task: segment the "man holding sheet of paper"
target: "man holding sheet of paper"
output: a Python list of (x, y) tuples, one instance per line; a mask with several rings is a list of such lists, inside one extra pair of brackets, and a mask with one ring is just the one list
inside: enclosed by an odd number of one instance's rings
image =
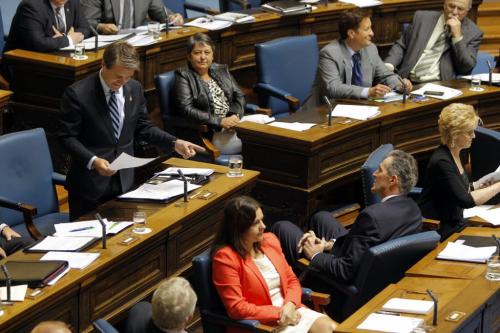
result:
[(138, 139), (157, 145), (167, 152), (175, 151), (185, 158), (189, 158), (204, 150), (204, 148), (183, 140), (178, 139), (156, 127), (149, 119), (143, 91), (140, 83), (132, 78), (139, 65), (139, 57), (134, 47), (121, 40), (107, 47), (103, 55), (102, 67), (99, 72), (92, 74), (68, 87), (63, 95), (61, 103), (61, 128), (59, 135), (61, 142), (71, 155), (71, 164), (67, 179), (68, 198), (71, 221), (133, 187), (134, 177), (133, 169), (113, 170), (109, 164), (123, 152), (133, 156), (134, 152), (134, 141)]
[(319, 72), (322, 88), (326, 95), (332, 98), (380, 98), (395, 89), (401, 90), (404, 82), (407, 92), (413, 88), (409, 80), (402, 80), (385, 66), (378, 53), (377, 48), (372, 42), (373, 34), (369, 13), (359, 10), (341, 12), (339, 19), (339, 31), (342, 39), (331, 42), (320, 51)]

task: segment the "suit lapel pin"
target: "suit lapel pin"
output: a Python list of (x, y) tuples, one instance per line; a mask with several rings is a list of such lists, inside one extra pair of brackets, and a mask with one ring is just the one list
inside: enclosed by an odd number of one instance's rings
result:
[(129, 96), (129, 100), (131, 103), (133, 99), (132, 96)]

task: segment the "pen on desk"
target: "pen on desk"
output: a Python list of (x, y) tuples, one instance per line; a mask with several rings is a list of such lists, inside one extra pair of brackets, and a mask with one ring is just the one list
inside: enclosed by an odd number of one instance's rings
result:
[(71, 230), (68, 231), (70, 232), (75, 232), (89, 230), (94, 229), (94, 227), (92, 226), (88, 226), (90, 227), (84, 227)]
[(382, 314), (389, 315), (400, 316), (400, 313), (389, 311), (379, 310), (375, 312), (378, 314)]

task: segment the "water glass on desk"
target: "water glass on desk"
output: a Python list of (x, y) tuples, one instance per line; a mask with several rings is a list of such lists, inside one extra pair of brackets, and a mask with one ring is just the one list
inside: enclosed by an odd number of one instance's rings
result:
[(85, 54), (85, 45), (83, 41), (76, 44), (75, 45), (75, 50), (73, 58), (76, 60), (82, 60), (86, 59)]
[(148, 33), (153, 36), (154, 41), (155, 40), (159, 40), (160, 38), (160, 23), (158, 22), (149, 22), (148, 25)]
[(471, 78), (471, 82), (470, 89), (468, 90), (473, 91), (483, 91), (483, 89), (481, 86), (481, 79), (480, 77), (476, 75), (472, 75)]
[(243, 157), (240, 155), (232, 155), (229, 157), (229, 161), (228, 165), (229, 169), (227, 176), (232, 178), (237, 177), (242, 177), (243, 175), (242, 166), (243, 168)]
[(486, 271), (485, 278), (492, 281), (500, 281), (500, 255), (497, 254), (493, 254), (487, 261), (487, 266)]
[(138, 233), (144, 233), (146, 230), (146, 213), (142, 211), (135, 211), (133, 215), (133, 221), (134, 225), (133, 228), (133, 232)]

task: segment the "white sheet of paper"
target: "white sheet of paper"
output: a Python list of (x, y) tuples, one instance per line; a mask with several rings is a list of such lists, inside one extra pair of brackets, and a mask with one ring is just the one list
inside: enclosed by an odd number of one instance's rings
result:
[(99, 257), (100, 253), (76, 252), (51, 251), (50, 251), (46, 253), (43, 257), (40, 258), (41, 261), (60, 260), (64, 260), (68, 262), (70, 268), (77, 269), (84, 269), (93, 262)]
[(154, 160), (156, 158), (140, 158), (132, 156), (126, 153), (122, 152), (110, 165), (110, 168), (117, 171), (122, 169), (139, 167), (147, 164)]
[(417, 90), (411, 92), (411, 94), (420, 95), (425, 95), (424, 92), (429, 91), (437, 91), (445, 93), (441, 96), (431, 95), (426, 95), (426, 96), (438, 99), (445, 100), (453, 98), (459, 96), (463, 94), (462, 91), (455, 89), (436, 84), (430, 83), (428, 83), (424, 85), (424, 86)]
[[(102, 238), (102, 227), (98, 220), (90, 220), (88, 221), (68, 222), (62, 223), (58, 223), (54, 225), (56, 231), (53, 236), (62, 237), (93, 237)], [(133, 222), (110, 222), (106, 219), (103, 220), (106, 226), (106, 235), (119, 233), (120, 231), (133, 224)], [(79, 230), (79, 229), (87, 228), (84, 230)]]
[(209, 176), (213, 174), (214, 173), (214, 169), (202, 168), (190, 168), (174, 167), (170, 167), (158, 173), (155, 174), (158, 175), (173, 175), (178, 176), (178, 170), (180, 169), (185, 176), (194, 175), (198, 175)]
[[(489, 82), (489, 74), (487, 73), (480, 73), (482, 74), (478, 74), (474, 75), (475, 78), (479, 78), (484, 82)], [(500, 82), (500, 73), (492, 73), (492, 82)], [(469, 80), (473, 79), (472, 78), (472, 75), (465, 75), (467, 76), (462, 76), (462, 78)]]
[(490, 209), (494, 206), (492, 205), (480, 205), (472, 208), (466, 209), (464, 209), (463, 216), (465, 218), (469, 218), (474, 216), (478, 216), (478, 213), (489, 210)]
[(339, 0), (340, 2), (349, 3), (361, 8), (367, 7), (371, 7), (380, 5), (383, 2), (376, 0)]
[(247, 115), (242, 117), (240, 121), (241, 122), (245, 122), (245, 121), (263, 124), (271, 123), (269, 122), (275, 121), (275, 117), (271, 117), (265, 114), (253, 114), (251, 115)]
[[(120, 198), (139, 199), (166, 200), (173, 197), (181, 195), (184, 193), (184, 185), (183, 181), (174, 179), (160, 184), (155, 185), (151, 184), (144, 184), (135, 190), (126, 193), (120, 196)], [(188, 192), (195, 190), (201, 186), (188, 183)]]
[(372, 313), (356, 328), (361, 329), (378, 331), (396, 333), (408, 333), (412, 332), (415, 328), (422, 324), (424, 320), (421, 318), (416, 318), (404, 316), (399, 316), (382, 314)]
[(200, 17), (184, 24), (184, 26), (192, 26), (201, 28), (209, 30), (218, 30), (226, 28), (232, 25), (233, 23), (229, 21), (215, 20), (208, 18), (204, 17)]
[(473, 247), (462, 244), (458, 242), (448, 242), (446, 246), (437, 256), (438, 259), (443, 259), (459, 261), (474, 262), (481, 263), (485, 263), (488, 258), (496, 251), (496, 246), (480, 247)]
[(127, 40), (128, 43), (136, 47), (150, 45), (155, 43), (156, 41), (153, 37), (153, 36), (146, 34), (139, 34)]
[(485, 220), (494, 225), (500, 225), (500, 208), (495, 208), (497, 209), (484, 210), (477, 213), (477, 216)]
[(70, 268), (69, 266), (57, 276), (49, 282), (48, 281), (48, 285), (52, 286), (56, 284), (59, 280), (69, 272)]
[[(112, 43), (116, 41), (127, 37), (130, 33), (126, 34), (106, 35), (98, 35), (98, 48), (103, 47)], [(95, 48), (95, 36), (93, 36), (83, 40), (85, 47), (86, 50), (90, 50)], [(75, 45), (71, 45), (73, 46), (68, 46), (60, 49), (60, 50), (65, 51), (74, 51), (75, 49)]]
[[(11, 301), (16, 301), (20, 302), (24, 301), (26, 293), (28, 286), (26, 285), (18, 285), (16, 286), (11, 286)], [(5, 287), (0, 287), (0, 299), (2, 300), (6, 300), (7, 298), (7, 288)]]
[(411, 299), (396, 298), (392, 298), (384, 304), (382, 308), (383, 310), (388, 311), (407, 313), (416, 314), (426, 314), (433, 309), (433, 302), (431, 301)]
[(334, 109), (331, 113), (333, 117), (345, 117), (360, 120), (366, 120), (375, 117), (380, 114), (379, 107), (377, 106), (353, 105), (337, 104)]
[(31, 250), (48, 251), (74, 251), (79, 249), (92, 240), (95, 237), (60, 237), (46, 236), (42, 241), (30, 248)]
[(307, 130), (316, 125), (315, 123), (302, 123), (296, 122), (292, 123), (280, 122), (276, 122), (276, 121), (269, 124), (271, 126), (297, 131), (303, 131)]

